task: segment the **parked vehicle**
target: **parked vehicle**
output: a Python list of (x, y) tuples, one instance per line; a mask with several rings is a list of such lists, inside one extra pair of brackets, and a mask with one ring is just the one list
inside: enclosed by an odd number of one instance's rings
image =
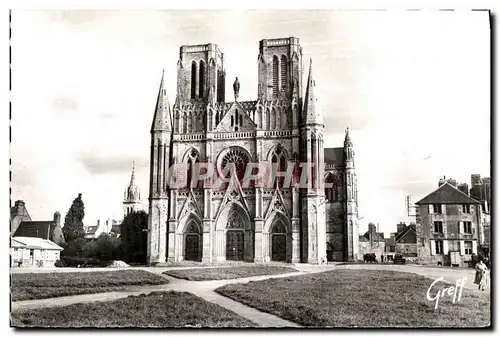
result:
[(371, 262), (375, 263), (377, 262), (376, 255), (373, 253), (367, 253), (363, 255), (363, 260), (366, 264), (366, 262)]
[(393, 263), (396, 264), (404, 264), (406, 263), (406, 259), (404, 259), (402, 254), (397, 253), (397, 254), (394, 255)]

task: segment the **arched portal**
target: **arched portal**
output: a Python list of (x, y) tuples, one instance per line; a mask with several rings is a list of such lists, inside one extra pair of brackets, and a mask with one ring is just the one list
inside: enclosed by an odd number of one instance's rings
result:
[(253, 225), (247, 212), (239, 202), (233, 201), (225, 206), (223, 210), (218, 217), (216, 221), (215, 246), (218, 261), (226, 260), (241, 261), (253, 261), (254, 255), (253, 249), (254, 241), (254, 236)]
[(202, 257), (202, 233), (199, 226), (194, 219), (190, 219), (189, 223), (187, 225), (184, 236), (184, 259), (188, 261), (201, 261)]
[(292, 237), (291, 222), (285, 214), (279, 211), (275, 211), (267, 218), (264, 224), (262, 240), (263, 254), (264, 261), (276, 261), (291, 262), (292, 258)]
[(283, 222), (281, 218), (277, 218), (273, 225), (271, 233), (271, 261), (278, 261), (285, 262), (287, 259), (287, 235), (286, 226)]

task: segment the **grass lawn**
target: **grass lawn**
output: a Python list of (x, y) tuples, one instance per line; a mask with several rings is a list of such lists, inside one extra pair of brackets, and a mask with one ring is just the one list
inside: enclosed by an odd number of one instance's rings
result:
[[(438, 309), (434, 310), (435, 302), (428, 301), (426, 295), (428, 289), (434, 280), (414, 274), (391, 271), (367, 270), (336, 270), (328, 272), (239, 284), (231, 284), (215, 289), (218, 293), (247, 305), (305, 326), (360, 327), (482, 327), (489, 326), (491, 321), (490, 310), (490, 297), (488, 293), (475, 290), (463, 289), (461, 301), (452, 305), (452, 297), (440, 298)], [(431, 294), (433, 298), (438, 290), (445, 287), (435, 285)]]
[(158, 275), (140, 270), (121, 270), (123, 271), (55, 273), (42, 273), (12, 274), (11, 291), (12, 301), (17, 301), (57, 297), (120, 290), (127, 286), (140, 285), (154, 285), (167, 284), (168, 280)]
[(148, 295), (131, 296), (115, 301), (90, 303), (40, 309), (16, 311), (11, 314), (11, 326), (20, 327), (151, 327), (184, 327), (188, 326), (203, 327), (252, 327), (256, 324), (238, 315), (215, 304), (206, 301), (187, 292), (155, 292)]
[(231, 279), (249, 277), (253, 276), (282, 274), (294, 272), (298, 270), (289, 267), (275, 266), (235, 266), (233, 267), (207, 268), (187, 269), (165, 271), (163, 274), (182, 279), (194, 281), (220, 280), (227, 279)]

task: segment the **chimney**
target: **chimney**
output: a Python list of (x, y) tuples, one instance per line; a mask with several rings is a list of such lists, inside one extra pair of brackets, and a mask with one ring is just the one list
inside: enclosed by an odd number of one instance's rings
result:
[(56, 211), (54, 214), (54, 223), (58, 224), (59, 226), (61, 218), (61, 217), (60, 213)]
[(399, 233), (403, 231), (406, 227), (406, 224), (402, 222), (401, 221), (398, 225), (397, 223), (397, 233)]
[(19, 200), (15, 202), (15, 206), (16, 214), (19, 215), (24, 213), (25, 207), (25, 202), (23, 200)]
[(462, 183), (458, 185), (458, 189), (463, 193), (469, 196), (470, 195), (469, 191), (469, 187), (467, 183)]

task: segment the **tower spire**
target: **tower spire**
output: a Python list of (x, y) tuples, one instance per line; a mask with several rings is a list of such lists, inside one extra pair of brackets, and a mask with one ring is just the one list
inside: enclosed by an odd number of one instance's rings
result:
[(163, 69), (162, 74), (155, 110), (151, 131), (172, 131), (172, 119), (169, 101), (165, 86), (164, 79), (165, 73), (165, 69)]
[(312, 71), (312, 59), (310, 59), (309, 71), (307, 84), (305, 97), (304, 98), (304, 102), (303, 106), (304, 106), (303, 112), (305, 124), (323, 124), (323, 122), (320, 114), (316, 111), (315, 102), (316, 101), (314, 93), (315, 82), (313, 78)]

